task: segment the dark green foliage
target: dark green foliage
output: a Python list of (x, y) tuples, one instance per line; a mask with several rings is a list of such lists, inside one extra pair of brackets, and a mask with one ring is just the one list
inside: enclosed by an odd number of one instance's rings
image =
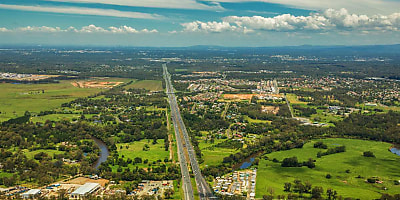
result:
[(320, 141), (319, 141), (314, 144), (314, 148), (328, 149), (326, 148), (328, 148), (327, 145)]
[(367, 152), (363, 152), (363, 156), (366, 157), (375, 157), (374, 153), (371, 151), (365, 151)]
[(283, 167), (300, 167), (302, 166), (298, 161), (297, 157), (293, 157), (289, 158), (284, 158), (281, 165)]

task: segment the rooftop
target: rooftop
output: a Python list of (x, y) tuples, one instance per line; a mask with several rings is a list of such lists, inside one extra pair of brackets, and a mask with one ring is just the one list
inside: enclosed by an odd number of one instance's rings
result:
[(24, 195), (35, 195), (41, 192), (41, 189), (32, 189), (23, 194)]
[(84, 195), (91, 192), (101, 186), (100, 185), (99, 183), (86, 183), (80, 187), (72, 193), (70, 194), (75, 195)]

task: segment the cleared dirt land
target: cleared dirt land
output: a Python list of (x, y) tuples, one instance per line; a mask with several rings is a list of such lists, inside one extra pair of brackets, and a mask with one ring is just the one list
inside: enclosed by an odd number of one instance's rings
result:
[(118, 82), (100, 81), (80, 81), (76, 82), (72, 82), (71, 84), (76, 87), (81, 88), (98, 88), (109, 89), (117, 86), (123, 83), (124, 82)]

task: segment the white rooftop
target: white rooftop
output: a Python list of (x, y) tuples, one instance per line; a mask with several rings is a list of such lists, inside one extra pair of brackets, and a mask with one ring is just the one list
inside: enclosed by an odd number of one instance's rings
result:
[(24, 196), (26, 195), (29, 196), (27, 195), (32, 195), (32, 196), (37, 194), (41, 192), (41, 189), (32, 189), (23, 194)]
[(85, 184), (78, 188), (78, 189), (71, 193), (71, 195), (85, 195), (85, 194), (93, 192), (93, 190), (94, 190), (101, 186), (100, 185), (99, 183), (85, 183)]

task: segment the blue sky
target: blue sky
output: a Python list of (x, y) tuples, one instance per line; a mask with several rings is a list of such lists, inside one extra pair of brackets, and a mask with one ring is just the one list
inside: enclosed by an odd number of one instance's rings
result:
[(315, 45), (355, 45), (378, 44), (400, 44), (400, 0), (249, 0), (206, 0), (202, 1), (190, 0), (1, 0), (0, 5), (0, 45), (22, 44), (37, 45), (79, 45), (102, 46), (181, 46), (204, 45), (239, 46), (281, 46), (310, 44)]

